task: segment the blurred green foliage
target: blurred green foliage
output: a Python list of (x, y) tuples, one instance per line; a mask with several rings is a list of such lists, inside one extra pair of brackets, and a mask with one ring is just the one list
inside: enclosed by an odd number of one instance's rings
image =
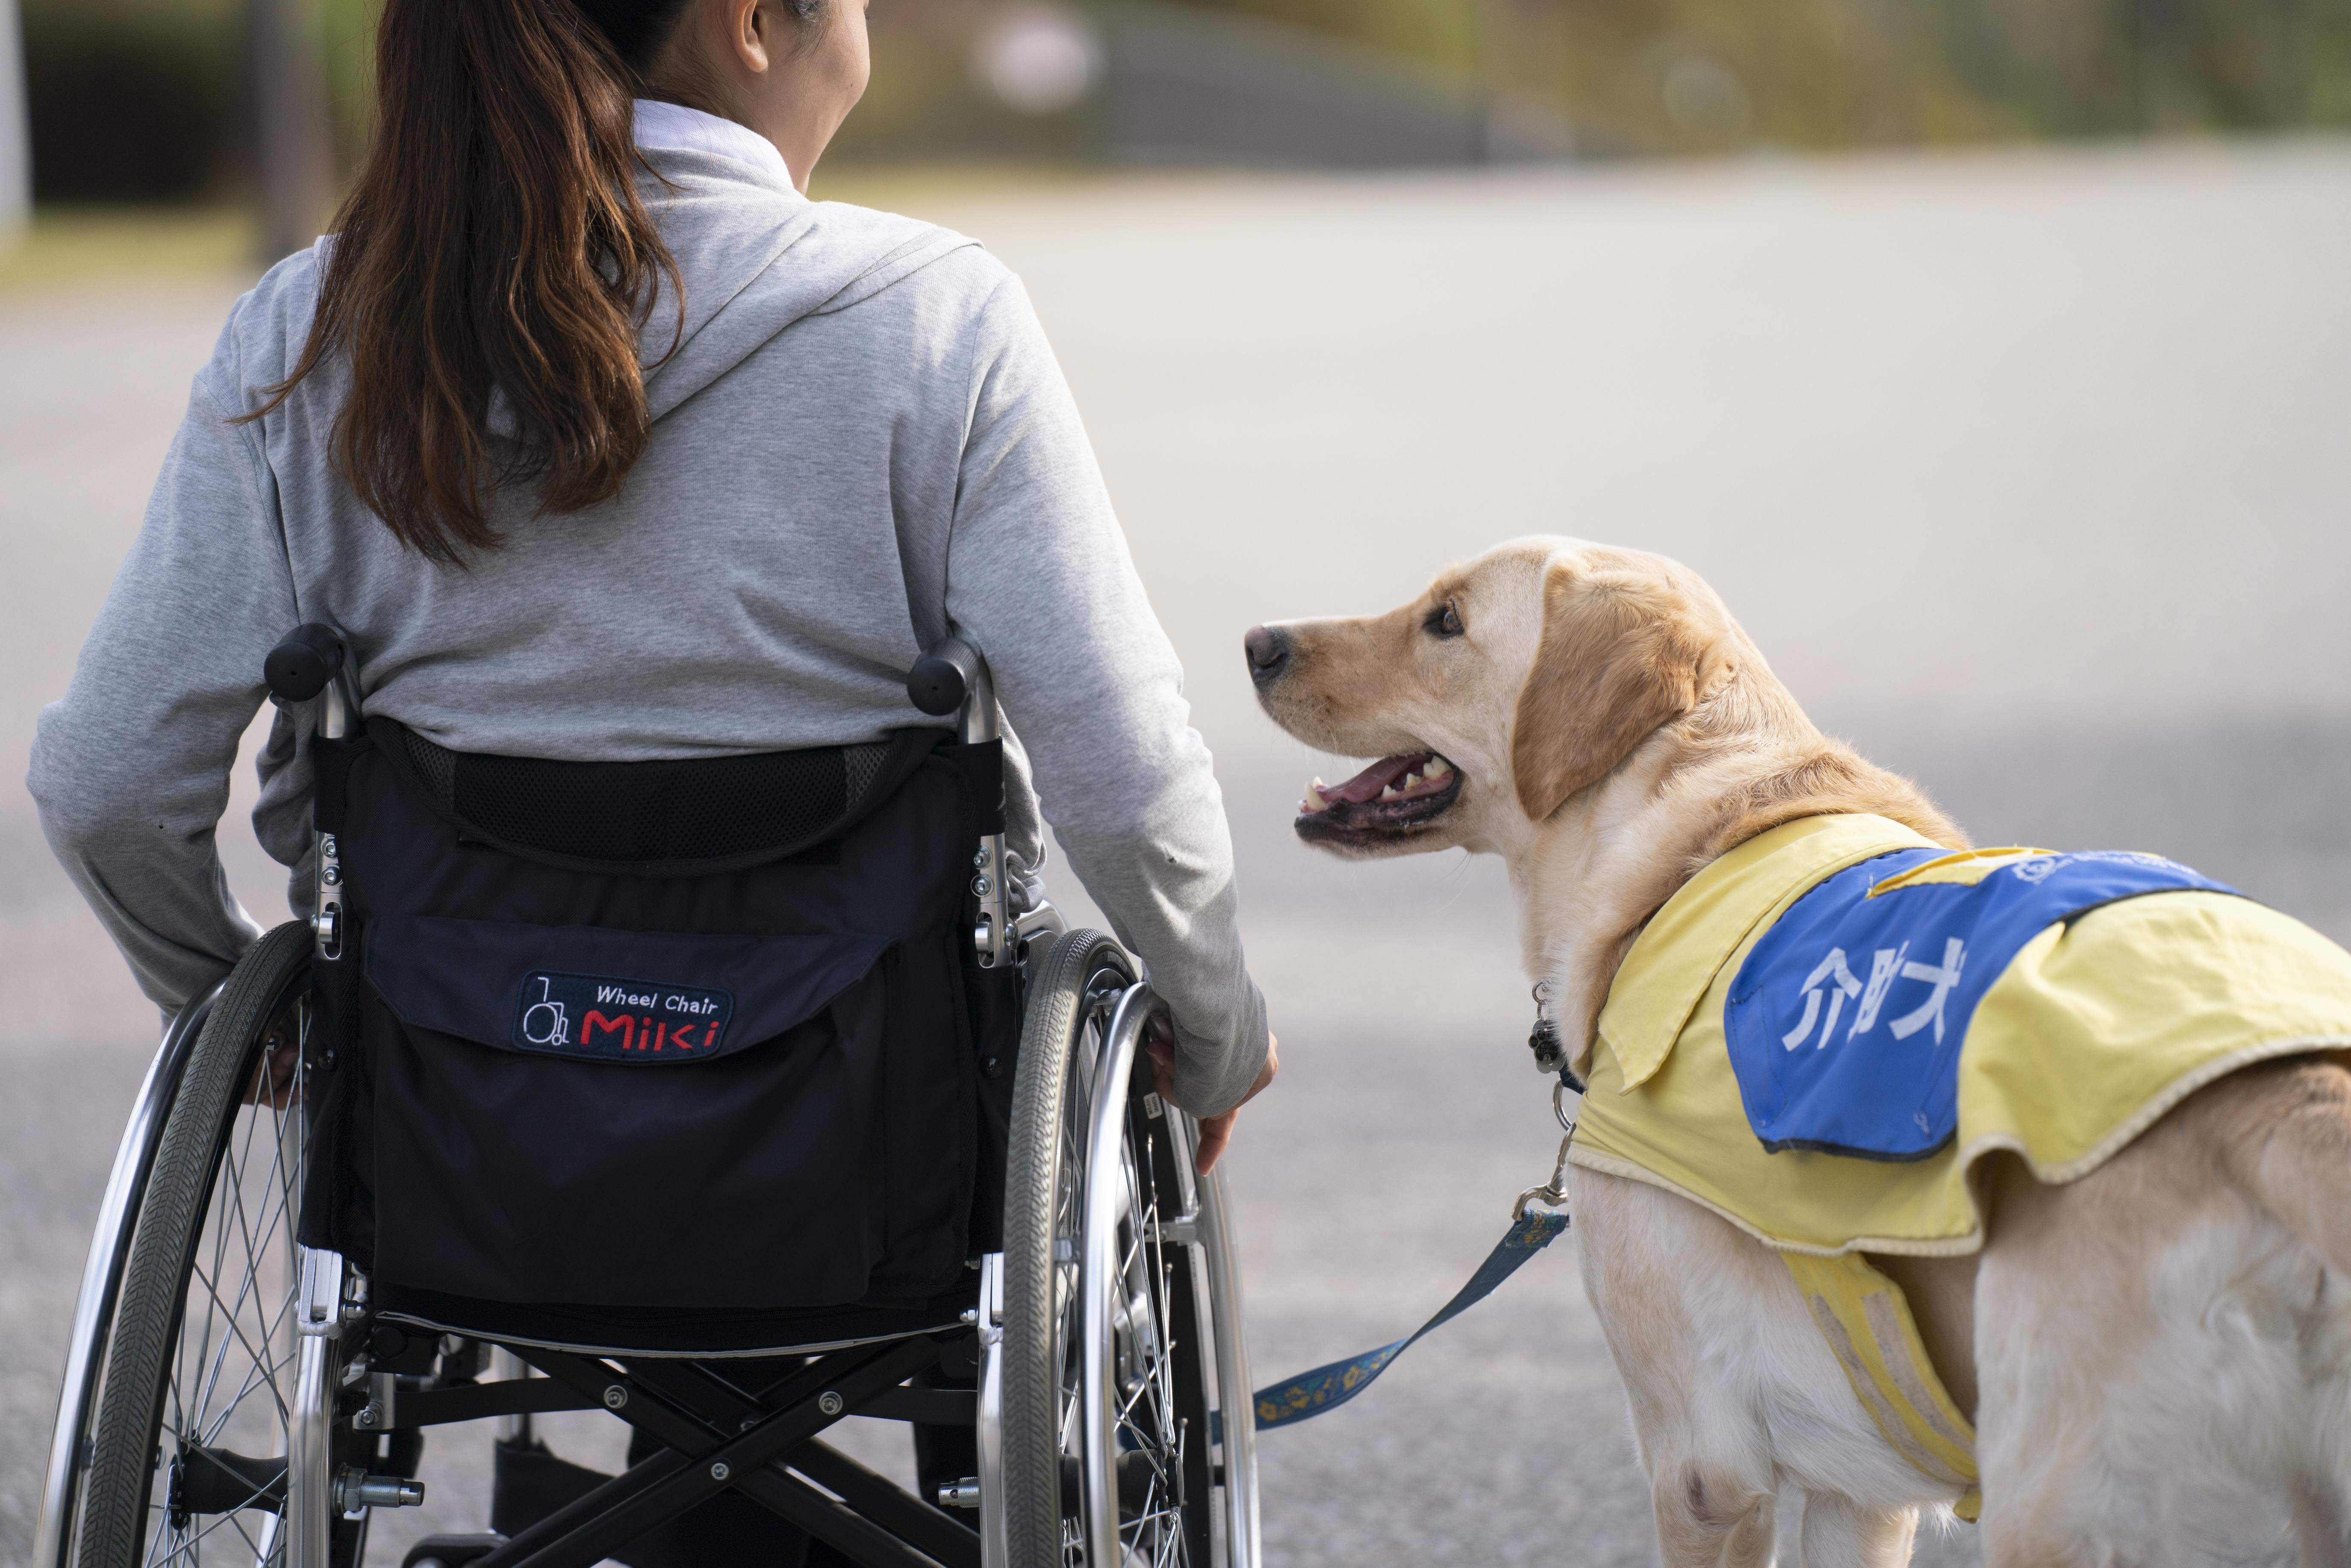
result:
[(1472, 70), (1483, 64), (1492, 34), (1508, 19), (1500, 10), (1479, 0), (1194, 0), (1203, 8), (1245, 14), (1348, 38), (1393, 53), (1461, 70)]
[(128, 207), (51, 207), (37, 211), (29, 227), (0, 253), (0, 294), (74, 287), (218, 279), (254, 272), (259, 227), (256, 214), (243, 206), (142, 206)]
[(2351, 125), (2351, 0), (1194, 0), (1195, 4), (1316, 28), (1479, 75), (1502, 89), (1551, 102), (1599, 141), (1632, 151), (1698, 150), (1746, 143), (1813, 149), (2157, 133), (2248, 131)]
[[(1417, 60), (1470, 86), (1542, 105), (1565, 117), (1588, 152), (1673, 153), (1765, 147), (1819, 149), (2182, 132), (2234, 132), (2351, 126), (2351, 0), (1191, 0), (1191, 4), (1290, 25)], [(38, 196), (47, 201), (204, 201), (240, 195), (251, 163), (245, 72), (245, 0), (23, 0)], [(1084, 110), (1026, 121), (996, 105), (972, 82), (971, 42), (1005, 0), (872, 0), (875, 81), (840, 143), (839, 160), (877, 162), (979, 156), (1026, 162), (1082, 162), (1097, 152)], [(314, 0), (342, 166), (351, 165), (368, 135), (372, 20), (381, 0)], [(1074, 10), (1101, 9), (1120, 0), (1070, 0)]]

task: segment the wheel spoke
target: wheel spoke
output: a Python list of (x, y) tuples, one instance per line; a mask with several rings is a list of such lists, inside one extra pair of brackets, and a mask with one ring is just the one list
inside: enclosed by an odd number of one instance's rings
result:
[(242, 1538), (249, 1553), (257, 1551), (257, 1545), (243, 1522), (244, 1511), (235, 1511), (210, 1516), (191, 1533), (182, 1536), (166, 1520), (157, 1537), (158, 1542), (171, 1542), (165, 1562), (180, 1559), (191, 1562), (196, 1561), (195, 1549), (214, 1534), (225, 1529), (232, 1530)]
[[(194, 1425), (217, 1432), (254, 1385), (249, 1375), (242, 1382), (237, 1395), (213, 1423), (204, 1421), (225, 1370), (233, 1336), (265, 1374), (273, 1370), (269, 1358), (248, 1340), (241, 1314), (253, 1302), (263, 1343), (273, 1341), (282, 1312), (261, 1313), (259, 1270), (287, 1219), (291, 1192), (281, 1176), (285, 1164), (284, 1124), (280, 1113), (264, 1103), (241, 1113), (215, 1183), (210, 1272), (196, 1270), (205, 1291), (204, 1312), (195, 1348), (205, 1367), (194, 1400)], [(257, 1185), (267, 1200), (256, 1217), (246, 1193), (251, 1154), (264, 1126), (269, 1128), (268, 1155)], [(243, 1242), (234, 1300), (224, 1301), (217, 1282), (228, 1273), (228, 1251), (232, 1240)], [(209, 1355), (215, 1308), (223, 1320), (218, 1350)]]
[[(220, 1358), (224, 1363), (232, 1340), (244, 1347), (252, 1364), (257, 1367), (269, 1368), (273, 1364), (266, 1352), (256, 1347), (247, 1336), (245, 1326), (232, 1318), (222, 1338)], [(198, 1272), (191, 1278), (216, 1299), (210, 1281)], [(216, 1382), (209, 1376), (202, 1393), (207, 1397), (216, 1386)], [(200, 1400), (197, 1406), (199, 1413), (207, 1406)], [(231, 1401), (232, 1410), (235, 1402)]]

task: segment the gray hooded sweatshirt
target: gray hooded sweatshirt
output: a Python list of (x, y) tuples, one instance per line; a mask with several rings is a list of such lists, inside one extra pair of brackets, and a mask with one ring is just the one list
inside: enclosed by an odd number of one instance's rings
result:
[[(1039, 798), (1078, 876), (1170, 1003), (1177, 1030), (1176, 1097), (1204, 1116), (1238, 1103), (1268, 1051), (1264, 1003), (1243, 966), (1229, 837), (1207, 749), (1188, 723), (1179, 664), (1138, 580), (1071, 398), (1019, 280), (967, 237), (904, 217), (804, 198), (739, 128), (695, 115), (702, 134), (659, 137), (639, 184), (684, 275), (684, 323), (665, 293), (643, 333), (653, 436), (616, 498), (579, 514), (535, 517), (527, 497), (505, 497), (496, 514), (508, 544), (450, 570), (404, 549), (329, 468), (329, 438), (348, 376), (329, 365), (260, 421), (232, 424), (291, 370), (308, 334), (326, 244), (282, 262), (233, 308), (65, 698), (43, 711), (29, 779), (50, 842), (156, 1002), (174, 1008), (222, 976), (257, 931), (228, 893), (214, 839), (240, 737), (263, 700), (262, 657), (298, 622), (338, 623), (355, 645), (363, 706), (455, 750), (571, 760), (663, 760), (867, 742), (922, 719), (904, 696), (904, 675), (923, 646), (953, 631), (983, 649), (1008, 727), (1026, 745), (1009, 784), (1013, 852), (1035, 864)], [(307, 706), (277, 716), (260, 764), (259, 841), (289, 868), (297, 913), (308, 903)]]

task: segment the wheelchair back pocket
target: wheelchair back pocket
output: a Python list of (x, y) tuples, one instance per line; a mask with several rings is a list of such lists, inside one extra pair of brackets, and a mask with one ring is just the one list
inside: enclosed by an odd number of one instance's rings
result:
[(889, 943), (884, 937), (858, 934), (765, 936), (721, 936), (537, 925), (415, 915), (392, 915), (370, 924), (365, 968), (377, 992), (403, 1023), (519, 1051), (643, 1066), (672, 1065), (727, 1053), (771, 1040), (813, 1016), (870, 968)]
[(401, 1284), (489, 1301), (639, 1307), (801, 1307), (859, 1301), (885, 1248), (892, 941), (873, 935), (700, 936), (392, 915), (370, 923), (362, 962), (376, 1004), (361, 1009), (371, 1083), (376, 1269)]

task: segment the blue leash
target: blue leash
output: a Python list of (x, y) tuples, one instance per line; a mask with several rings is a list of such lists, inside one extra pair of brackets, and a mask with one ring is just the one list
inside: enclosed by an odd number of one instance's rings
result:
[[(1516, 1222), (1459, 1291), (1434, 1316), (1411, 1335), (1365, 1354), (1315, 1368), (1296, 1377), (1256, 1391), (1253, 1396), (1256, 1428), (1260, 1432), (1297, 1423), (1335, 1409), (1363, 1393), (1410, 1345), (1479, 1301), (1569, 1227), (1568, 1215), (1535, 1212)], [(1212, 1440), (1221, 1440), (1220, 1423), (1212, 1419)]]
[[(1566, 1132), (1552, 1184), (1521, 1194), (1514, 1208), (1511, 1227), (1463, 1287), (1439, 1311), (1411, 1335), (1360, 1355), (1320, 1366), (1284, 1382), (1260, 1388), (1252, 1396), (1256, 1429), (1260, 1432), (1299, 1423), (1334, 1409), (1362, 1394), (1412, 1344), (1483, 1300), (1534, 1256), (1570, 1228), (1568, 1213), (1528, 1213), (1531, 1199), (1554, 1205), (1563, 1201), (1562, 1182), (1573, 1128), (1554, 1092), (1553, 1108)], [(1221, 1413), (1211, 1413), (1211, 1441), (1221, 1442)]]

